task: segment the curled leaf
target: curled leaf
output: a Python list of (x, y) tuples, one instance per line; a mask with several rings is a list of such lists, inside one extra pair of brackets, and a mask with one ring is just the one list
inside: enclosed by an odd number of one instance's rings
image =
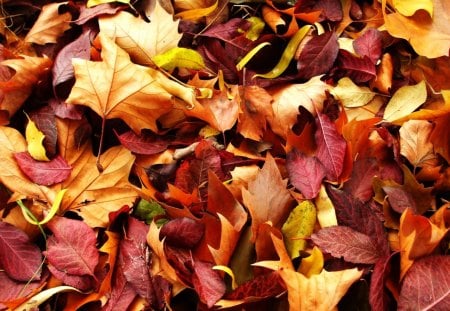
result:
[(237, 70), (242, 70), (249, 61), (263, 48), (269, 45), (271, 45), (270, 42), (265, 42), (261, 43), (255, 47), (242, 58), (236, 66)]

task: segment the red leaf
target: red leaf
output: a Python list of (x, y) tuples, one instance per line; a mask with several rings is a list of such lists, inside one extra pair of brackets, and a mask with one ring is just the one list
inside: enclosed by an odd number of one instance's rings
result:
[(369, 158), (363, 157), (365, 158), (359, 158), (354, 162), (352, 174), (349, 181), (346, 182), (343, 189), (345, 191), (361, 201), (366, 202), (372, 198), (373, 194), (373, 190), (372, 181), (375, 176), (379, 176), (380, 172), (380, 168), (375, 158)]
[(269, 273), (260, 275), (242, 284), (230, 293), (226, 295), (226, 299), (233, 300), (239, 300), (252, 297), (263, 298), (274, 297), (285, 291), (284, 283), (283, 282), (277, 271), (274, 271)]
[(167, 149), (169, 142), (158, 138), (156, 135), (146, 134), (136, 135), (132, 130), (117, 136), (121, 144), (126, 148), (135, 153), (145, 155), (151, 155), (159, 153)]
[(302, 12), (308, 12), (321, 11), (320, 20), (318, 21), (328, 20), (334, 22), (341, 21), (343, 17), (342, 8), (341, 4), (339, 0), (323, 0), (319, 1), (298, 1), (299, 8), (295, 11)]
[(324, 33), (309, 40), (304, 47), (299, 57), (297, 65), (299, 78), (307, 80), (315, 76), (328, 72), (331, 68), (338, 54), (339, 48), (336, 34), (332, 31)]
[(370, 59), (366, 56), (360, 58), (356, 56), (345, 50), (340, 50), (337, 61), (338, 61), (338, 66), (344, 73), (347, 76), (353, 80), (353, 82), (358, 83), (366, 82), (370, 80), (376, 76), (376, 70), (375, 66)]
[(38, 247), (30, 242), (28, 236), (22, 231), (7, 223), (0, 221), (0, 268), (5, 270), (9, 277), (17, 281), (22, 281), (39, 280), (41, 273), (41, 263), (42, 259), (41, 252)]
[(83, 118), (83, 107), (79, 105), (70, 104), (60, 101), (56, 99), (50, 99), (49, 104), (52, 108), (56, 116), (63, 119), (80, 120)]
[(400, 293), (398, 310), (450, 310), (450, 256), (430, 256), (416, 260), (404, 278)]
[(382, 53), (382, 39), (381, 34), (378, 30), (373, 28), (369, 28), (364, 32), (362, 36), (359, 37), (353, 41), (353, 46), (355, 51), (359, 56), (363, 57), (367, 57), (371, 60), (373, 64), (376, 64)]
[(49, 186), (58, 183), (62, 182), (67, 179), (70, 175), (72, 170), (71, 166), (67, 163), (65, 159), (59, 155), (48, 162), (43, 162), (34, 160), (29, 154), (28, 152), (22, 152), (18, 153), (15, 153), (14, 156), (22, 172), (34, 182), (37, 184), (42, 185)]
[(326, 169), (326, 178), (332, 181), (337, 181), (343, 169), (344, 159), (347, 147), (344, 139), (337, 131), (335, 124), (324, 114), (318, 113), (316, 120), (317, 129), (315, 135), (317, 146), (316, 156), (322, 163)]
[(415, 211), (417, 210), (415, 202), (410, 193), (409, 193), (399, 186), (400, 187), (390, 186), (382, 186), (383, 191), (387, 194), (387, 198), (393, 210), (401, 214), (406, 209), (409, 207)]
[(209, 263), (200, 261), (196, 261), (194, 265), (194, 272), (192, 276), (192, 281), (193, 285), (199, 296), (200, 300), (206, 304), (208, 308), (212, 308), (215, 303), (225, 294), (226, 287), (223, 281), (218, 272), (212, 269), (213, 265)]
[(182, 218), (178, 218), (170, 221), (163, 226), (160, 231), (160, 238), (165, 237), (168, 244), (175, 247), (186, 248), (194, 248), (200, 241), (202, 239), (205, 232), (205, 227), (203, 223), (194, 220), (189, 218), (184, 217)]
[(89, 59), (90, 55), (91, 41), (93, 34), (91, 31), (87, 30), (82, 33), (78, 38), (64, 47), (58, 54), (55, 59), (54, 65), (52, 69), (53, 77), (53, 87), (56, 88), (56, 86), (73, 78), (74, 76), (74, 72), (72, 64), (72, 59), (74, 58)]
[(311, 236), (312, 241), (316, 244), (324, 251), (332, 255), (337, 258), (343, 257), (348, 262), (364, 264), (373, 264), (381, 257), (375, 242), (368, 236), (345, 226), (334, 226), (323, 228)]
[(56, 153), (57, 133), (55, 114), (53, 109), (49, 106), (45, 106), (37, 111), (30, 113), (30, 117), (35, 123), (39, 130), (42, 131), (45, 136), (43, 143), (44, 148), (46, 149), (46, 153), (50, 158), (54, 157)]
[(99, 260), (99, 253), (96, 247), (96, 235), (92, 228), (87, 225), (83, 221), (75, 220), (63, 217), (56, 217), (47, 225), (53, 234), (47, 241), (47, 249), (46, 254), (48, 262), (56, 269), (67, 275), (80, 276), (94, 276), (94, 272)]
[(9, 277), (8, 276), (5, 271), (0, 271), (0, 310), (3, 310), (1, 302), (5, 302), (19, 299), (25, 297), (29, 295), (43, 283), (40, 282), (33, 282), (21, 283), (14, 280)]
[(127, 230), (125, 237), (121, 242), (120, 247), (120, 253), (119, 258), (125, 278), (139, 295), (144, 298), (149, 302), (153, 302), (153, 294), (150, 281), (149, 260), (149, 251), (146, 240), (146, 236), (148, 231), (148, 225), (134, 218), (130, 217), (129, 216)]
[(82, 25), (89, 21), (90, 20), (101, 15), (113, 15), (127, 7), (125, 6), (117, 6), (113, 5), (110, 3), (104, 3), (91, 8), (81, 7), (80, 11), (80, 15), (76, 21), (73, 21), (78, 25)]
[(136, 296), (136, 292), (130, 284), (130, 283), (126, 282), (121, 266), (117, 266), (112, 289), (109, 300), (102, 310), (104, 311), (123, 310), (128, 310), (128, 308)]
[(385, 283), (388, 276), (390, 272), (390, 261), (393, 256), (386, 256), (379, 259), (375, 264), (371, 278), (369, 294), (369, 299), (372, 311), (380, 311), (389, 310), (389, 302), (390, 298), (385, 288)]
[(295, 149), (287, 155), (286, 167), (289, 175), (289, 178), (293, 186), (300, 191), (306, 199), (312, 199), (316, 197), (320, 189), (322, 181), (326, 174), (325, 169), (321, 162), (315, 157), (307, 156)]

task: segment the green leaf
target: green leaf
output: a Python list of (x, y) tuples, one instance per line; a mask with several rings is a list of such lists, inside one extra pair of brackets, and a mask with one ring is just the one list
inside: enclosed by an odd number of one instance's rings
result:
[(313, 232), (316, 221), (317, 214), (315, 205), (310, 200), (305, 200), (292, 210), (288, 218), (282, 227), (282, 231), (285, 241), (287, 250), (292, 259), (300, 256), (300, 251), (305, 249), (307, 245), (305, 238), (308, 238)]
[[(144, 199), (141, 199), (136, 208), (134, 211), (134, 215), (140, 219), (145, 221), (148, 225), (152, 222), (155, 217), (160, 216), (165, 216), (165, 210), (156, 201), (152, 201), (150, 202)], [(167, 219), (163, 218), (159, 218), (156, 222), (157, 225), (161, 225), (167, 222)]]
[(183, 68), (197, 70), (203, 69), (205, 66), (202, 56), (198, 52), (194, 50), (185, 48), (175, 47), (161, 54), (159, 54), (153, 57), (152, 60), (157, 66), (166, 70), (173, 70), (176, 68)]

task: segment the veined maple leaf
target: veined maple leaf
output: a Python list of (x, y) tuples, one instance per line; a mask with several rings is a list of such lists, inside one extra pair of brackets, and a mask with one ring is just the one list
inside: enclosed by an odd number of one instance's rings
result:
[(162, 73), (156, 70), (134, 64), (130, 60), (129, 55), (104, 34), (100, 32), (99, 36), (102, 47), (102, 62), (96, 62), (79, 59), (73, 59), (73, 63), (76, 81), (66, 103), (88, 106), (104, 119), (121, 118), (138, 134), (142, 128), (148, 128), (157, 131), (156, 120), (172, 108), (176, 97), (184, 99), (190, 106), (194, 105), (195, 98), (193, 89), (181, 85), (169, 79)]

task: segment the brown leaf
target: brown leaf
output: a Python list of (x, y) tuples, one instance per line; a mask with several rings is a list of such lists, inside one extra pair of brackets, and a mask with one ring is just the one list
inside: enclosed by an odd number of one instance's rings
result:
[(271, 221), (274, 227), (280, 227), (289, 214), (289, 210), (293, 200), (287, 188), (287, 179), (283, 180), (273, 157), (268, 153), (263, 167), (254, 180), (248, 183), (248, 189), (242, 188), (243, 201), (245, 205), (249, 210), (252, 220), (252, 241), (257, 240), (258, 230), (259, 226), (267, 221)]

